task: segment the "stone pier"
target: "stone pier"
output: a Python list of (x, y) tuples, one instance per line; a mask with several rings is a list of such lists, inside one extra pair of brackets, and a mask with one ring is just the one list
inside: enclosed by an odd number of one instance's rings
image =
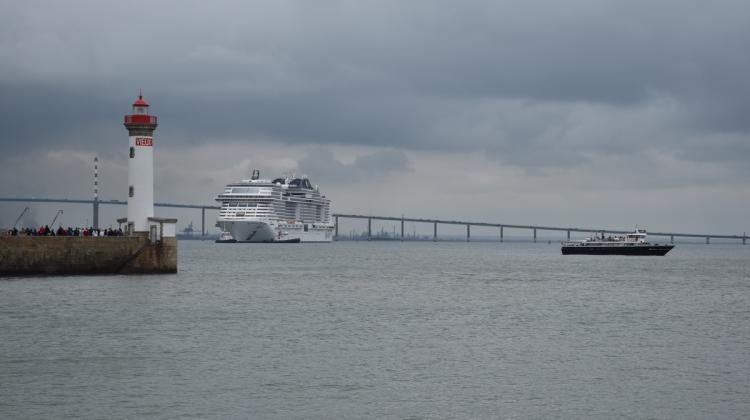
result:
[(137, 274), (177, 273), (177, 241), (175, 237), (163, 237), (153, 242), (146, 234), (127, 236), (93, 237), (40, 236), (0, 236), (0, 276), (47, 275)]

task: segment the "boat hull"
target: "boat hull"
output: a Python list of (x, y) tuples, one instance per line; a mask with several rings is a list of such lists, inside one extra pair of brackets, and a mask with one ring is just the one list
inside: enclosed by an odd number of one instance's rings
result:
[(663, 256), (669, 252), (675, 245), (629, 245), (627, 246), (562, 246), (561, 250), (563, 255), (621, 255), (644, 256)]
[(320, 242), (331, 242), (333, 228), (328, 228), (314, 227), (309, 224), (306, 230), (303, 224), (293, 225), (275, 226), (267, 222), (259, 221), (220, 221), (217, 222), (217, 226), (229, 232), (236, 242), (277, 243)]

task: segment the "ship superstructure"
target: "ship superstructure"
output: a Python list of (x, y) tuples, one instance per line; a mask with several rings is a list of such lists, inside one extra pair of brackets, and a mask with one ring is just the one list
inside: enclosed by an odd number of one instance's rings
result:
[(254, 170), (251, 179), (229, 184), (225, 188), (224, 192), (216, 197), (216, 201), (222, 203), (216, 225), (238, 242), (331, 242), (333, 227), (330, 210), (330, 200), (320, 192), (318, 186), (313, 186), (307, 177), (288, 176), (271, 180), (260, 178), (259, 170)]

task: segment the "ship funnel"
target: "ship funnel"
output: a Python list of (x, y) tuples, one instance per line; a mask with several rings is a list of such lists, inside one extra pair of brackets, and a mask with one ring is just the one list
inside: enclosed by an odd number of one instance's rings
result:
[(258, 180), (260, 176), (260, 173), (258, 169), (253, 169), (252, 175), (251, 178), (253, 180)]

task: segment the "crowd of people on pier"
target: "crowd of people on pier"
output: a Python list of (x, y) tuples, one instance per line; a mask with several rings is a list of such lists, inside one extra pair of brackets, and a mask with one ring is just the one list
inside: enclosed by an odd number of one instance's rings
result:
[(123, 236), (123, 231), (120, 229), (106, 228), (108, 229), (96, 229), (91, 227), (85, 228), (73, 227), (64, 228), (61, 226), (56, 230), (46, 225), (38, 228), (39, 229), (25, 228), (19, 230), (14, 227), (12, 230), (7, 231), (7, 234), (11, 236), (62, 236), (85, 237), (116, 236)]

